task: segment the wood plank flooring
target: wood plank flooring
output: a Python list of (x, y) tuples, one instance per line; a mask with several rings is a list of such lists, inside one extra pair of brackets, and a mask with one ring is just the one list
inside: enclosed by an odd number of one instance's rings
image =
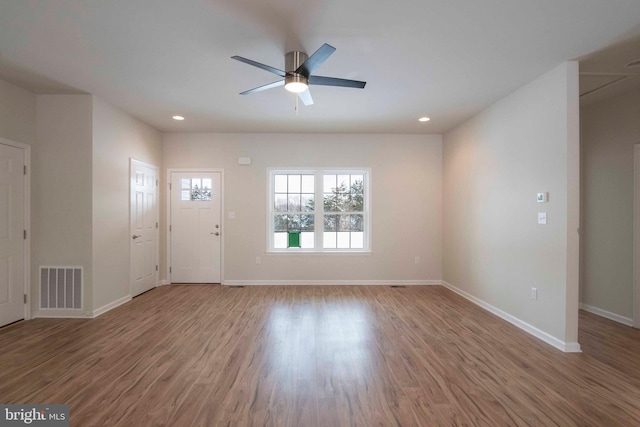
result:
[(96, 319), (37, 319), (0, 329), (0, 403), (70, 403), (72, 426), (552, 426), (640, 426), (640, 331), (580, 312), (580, 338), (583, 354), (564, 354), (439, 286), (395, 288), (381, 286), (285, 287), (164, 286), (151, 291)]

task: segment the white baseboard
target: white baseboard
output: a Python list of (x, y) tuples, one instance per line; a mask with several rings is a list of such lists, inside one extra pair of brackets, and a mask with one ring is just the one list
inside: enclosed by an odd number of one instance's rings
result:
[(628, 317), (622, 316), (615, 313), (611, 312), (586, 304), (580, 303), (580, 309), (591, 313), (628, 326), (633, 326), (633, 319)]
[(93, 317), (91, 312), (89, 312), (82, 310), (38, 310), (33, 313), (31, 317), (32, 319), (39, 318), (81, 318), (85, 319)]
[(159, 286), (163, 286), (172, 284), (167, 280), (161, 280), (158, 285)]
[(97, 309), (92, 312), (93, 317), (97, 317), (111, 310), (132, 300), (132, 297), (129, 295), (126, 296), (121, 298), (117, 300), (107, 304)]
[(462, 290), (442, 280), (443, 286), (456, 293), (484, 309), (516, 326), (521, 329), (552, 346), (564, 352), (571, 353), (577, 353), (581, 352), (579, 343), (567, 343), (533, 326), (510, 314)]
[(438, 285), (442, 284), (440, 280), (226, 280), (221, 284), (231, 286), (266, 286), (289, 285), (308, 285), (322, 286), (331, 285), (357, 285), (400, 286), (413, 286)]
[(82, 310), (73, 311), (69, 310), (44, 310), (36, 311), (31, 317), (33, 318), (95, 318), (111, 310), (132, 300), (131, 296), (128, 295), (90, 312)]

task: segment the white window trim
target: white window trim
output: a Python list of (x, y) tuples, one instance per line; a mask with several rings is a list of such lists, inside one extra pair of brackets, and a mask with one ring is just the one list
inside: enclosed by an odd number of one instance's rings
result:
[[(372, 179), (370, 168), (356, 167), (326, 167), (310, 168), (276, 167), (267, 169), (268, 194), (267, 199), (267, 244), (266, 253), (272, 254), (371, 254), (371, 194), (370, 187)], [(274, 209), (274, 174), (315, 174), (315, 197), (323, 193), (323, 185), (322, 174), (343, 174), (347, 172), (352, 175), (361, 173), (364, 177), (364, 227), (363, 231), (364, 239), (363, 249), (330, 248), (326, 249), (322, 247), (324, 216), (323, 203), (316, 203), (316, 207), (320, 206), (320, 210), (315, 210), (315, 227), (314, 234), (316, 247), (312, 249), (295, 248), (275, 249), (273, 238), (273, 218), (276, 213)]]

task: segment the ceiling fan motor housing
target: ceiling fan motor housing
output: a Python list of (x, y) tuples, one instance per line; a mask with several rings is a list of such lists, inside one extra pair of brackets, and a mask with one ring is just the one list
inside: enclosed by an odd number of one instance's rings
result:
[(293, 51), (289, 52), (285, 55), (285, 70), (287, 74), (285, 78), (285, 85), (296, 82), (303, 83), (308, 85), (308, 77), (294, 72), (308, 59), (308, 55), (303, 52)]

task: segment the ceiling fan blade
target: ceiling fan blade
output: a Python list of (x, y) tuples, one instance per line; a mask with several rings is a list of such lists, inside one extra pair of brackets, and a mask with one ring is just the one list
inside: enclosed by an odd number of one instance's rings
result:
[(343, 79), (330, 77), (318, 76), (310, 76), (308, 80), (309, 84), (317, 85), (332, 86), (346, 87), (355, 88), (364, 88), (367, 82), (353, 80)]
[(260, 63), (249, 59), (238, 56), (232, 56), (231, 58), (262, 69), (282, 77), (286, 76), (285, 72), (276, 68)]
[(298, 93), (298, 96), (305, 106), (313, 105), (314, 103), (310, 93), (309, 89), (306, 90)]
[(308, 77), (323, 63), (328, 59), (331, 54), (333, 54), (336, 48), (332, 46), (325, 43), (315, 52), (302, 64), (298, 68), (295, 72), (304, 76)]
[(245, 95), (253, 93), (262, 91), (284, 85), (284, 80), (280, 80), (275, 82), (261, 86), (242, 92), (241, 95)]

